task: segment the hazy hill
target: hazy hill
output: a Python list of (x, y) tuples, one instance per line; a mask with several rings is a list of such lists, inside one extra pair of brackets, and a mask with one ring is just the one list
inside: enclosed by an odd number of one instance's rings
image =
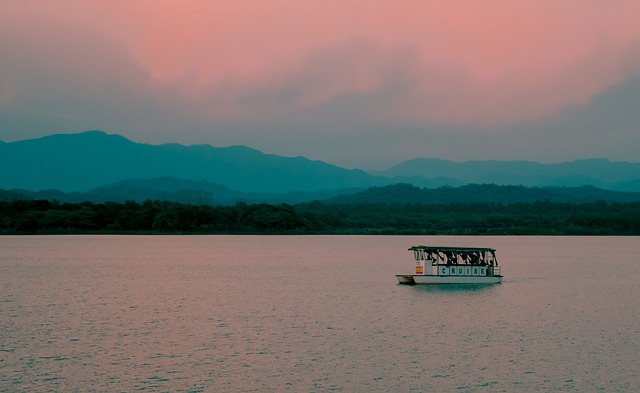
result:
[(160, 200), (194, 204), (231, 204), (237, 201), (246, 199), (251, 194), (236, 191), (224, 186), (202, 180), (198, 181), (187, 180), (170, 177), (162, 177), (158, 178), (140, 180), (136, 179), (125, 180), (94, 189), (80, 194), (87, 200), (94, 201), (113, 201), (120, 202), (128, 200), (132, 200), (140, 202), (146, 200)]
[(54, 135), (41, 138), (0, 144), (0, 167), (6, 169), (0, 172), (0, 187), (6, 189), (14, 188), (31, 190), (54, 189), (65, 191), (83, 191), (130, 179), (149, 179), (168, 176), (188, 180), (206, 180), (243, 192), (280, 193), (340, 189), (356, 187), (364, 188), (374, 185), (388, 184), (389, 180), (375, 177), (360, 170), (349, 170), (318, 161), (314, 161), (301, 157), (290, 158), (267, 154), (244, 146), (236, 146), (220, 148), (204, 145), (185, 146), (177, 144), (152, 145), (136, 143), (117, 135), (110, 135), (100, 131), (89, 131), (84, 133)]
[(280, 194), (272, 193), (251, 193), (233, 190), (228, 187), (206, 181), (194, 181), (168, 177), (148, 179), (131, 179), (118, 182), (84, 192), (76, 192), (66, 193), (56, 190), (48, 190), (32, 191), (21, 189), (4, 190), (0, 188), (0, 201), (9, 201), (22, 199), (29, 200), (42, 199), (76, 203), (88, 201), (99, 203), (110, 201), (115, 202), (155, 200), (170, 201), (198, 205), (204, 204), (213, 205), (232, 205), (240, 201), (250, 203), (298, 203), (325, 199), (343, 194), (352, 194), (360, 189), (351, 189), (326, 190), (311, 192), (294, 191)]
[(450, 185), (454, 186), (473, 183), (478, 184), (488, 183), (502, 185), (520, 185), (542, 187), (548, 186), (567, 187), (574, 187), (586, 185), (591, 185), (599, 188), (623, 191), (640, 191), (640, 163), (614, 162), (604, 159), (588, 159), (556, 164), (546, 164), (524, 161), (477, 161), (455, 162), (430, 158), (420, 158), (403, 162), (386, 170), (375, 172), (375, 174), (422, 186), (432, 186)]
[(228, 187), (206, 181), (195, 181), (166, 177), (145, 180), (127, 180), (91, 190), (87, 192), (76, 194), (89, 201), (113, 201), (122, 202), (128, 200), (141, 202), (148, 199), (153, 200), (165, 200), (198, 205), (202, 204), (217, 205), (232, 205), (239, 201), (251, 203), (292, 203), (305, 202), (317, 199), (324, 199), (347, 193), (357, 192), (355, 190), (345, 189), (325, 191), (306, 192), (294, 191), (280, 194), (272, 193), (251, 193), (234, 190)]

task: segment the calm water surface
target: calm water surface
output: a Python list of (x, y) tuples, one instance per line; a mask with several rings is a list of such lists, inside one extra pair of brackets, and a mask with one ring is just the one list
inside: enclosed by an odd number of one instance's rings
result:
[[(0, 237), (0, 392), (63, 391), (274, 392), (467, 391), (490, 392), (573, 391), (640, 392), (640, 237), (379, 237), (305, 236), (296, 237), (182, 236), (29, 236), (25, 237)], [(397, 286), (394, 273), (410, 273), (415, 265), (407, 248), (416, 244), (495, 247), (506, 279), (500, 286)]]

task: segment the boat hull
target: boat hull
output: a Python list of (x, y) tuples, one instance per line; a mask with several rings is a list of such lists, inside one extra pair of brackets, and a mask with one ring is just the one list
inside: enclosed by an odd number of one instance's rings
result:
[(415, 282), (412, 275), (396, 275), (396, 277), (398, 281), (399, 284), (415, 284)]
[(502, 282), (502, 276), (450, 276), (428, 275), (396, 275), (399, 284), (497, 284)]

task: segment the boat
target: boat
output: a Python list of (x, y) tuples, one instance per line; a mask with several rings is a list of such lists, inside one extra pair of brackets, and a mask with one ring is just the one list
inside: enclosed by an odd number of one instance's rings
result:
[(502, 282), (501, 270), (496, 257), (496, 250), (492, 248), (464, 247), (440, 247), (419, 245), (410, 247), (409, 251), (413, 252), (416, 263), (415, 268), (415, 274), (397, 274), (396, 277), (399, 284), (496, 284)]

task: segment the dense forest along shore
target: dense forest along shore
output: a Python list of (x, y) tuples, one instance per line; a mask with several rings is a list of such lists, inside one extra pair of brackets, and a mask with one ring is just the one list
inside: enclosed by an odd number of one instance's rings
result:
[(621, 203), (600, 201), (584, 203), (562, 202), (504, 203), (452, 203), (448, 204), (384, 203), (328, 203), (316, 201), (298, 204), (237, 203), (229, 206), (198, 205), (154, 200), (147, 200), (143, 202), (67, 203), (45, 200), (15, 200), (0, 202), (0, 234), (160, 233), (241, 234), (377, 234), (420, 235), (640, 235), (640, 202)]

